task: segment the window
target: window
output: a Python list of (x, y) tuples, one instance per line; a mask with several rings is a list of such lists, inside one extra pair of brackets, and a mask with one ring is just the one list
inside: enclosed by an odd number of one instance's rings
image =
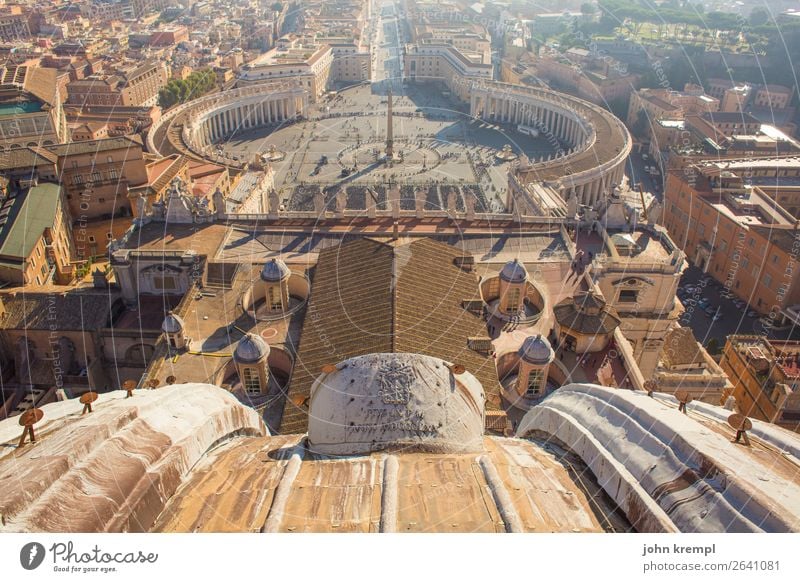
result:
[(770, 275), (769, 274), (765, 274), (763, 280), (764, 285), (769, 288), (770, 287), (772, 283), (772, 279)]
[(78, 185), (82, 184), (83, 183), (83, 179), (82, 175), (78, 174), (77, 174), (73, 176), (73, 184)]
[(171, 276), (155, 276), (153, 279), (153, 284), (155, 289), (160, 290), (166, 290), (164, 291), (175, 290), (177, 287), (175, 277)]
[(113, 159), (112, 156), (107, 156), (107, 163), (113, 163)]
[(635, 290), (621, 290), (619, 296), (619, 302), (630, 303), (636, 303), (637, 301), (638, 292)]
[(108, 176), (110, 180), (115, 180), (119, 178), (119, 173), (117, 169), (112, 169), (108, 171)]
[(748, 240), (748, 244), (750, 247), (754, 247), (754, 242), (755, 242), (753, 238), (752, 237)]
[(282, 309), (282, 300), (280, 291), (279, 287), (275, 286), (270, 286), (268, 289), (268, 296), (269, 308), (273, 311)]
[(749, 261), (747, 257), (743, 258), (742, 259), (741, 265), (742, 269), (746, 269), (749, 265)]
[(112, 232), (107, 232), (106, 234), (107, 240), (111, 240), (113, 239), (113, 235)]
[(526, 391), (526, 396), (533, 397), (538, 396), (541, 392), (541, 386), (543, 379), (543, 370), (531, 370), (528, 379), (528, 385)]
[(775, 264), (778, 262), (778, 257), (777, 255), (773, 255), (772, 259), (772, 263)]
[(95, 237), (93, 235), (89, 235), (88, 238), (89, 243), (95, 243)]
[(520, 292), (520, 288), (513, 288), (508, 291), (508, 297), (507, 312), (513, 312), (517, 311), (519, 306)]
[(248, 394), (257, 394), (261, 393), (261, 385), (259, 375), (257, 371), (253, 368), (247, 367), (243, 369), (243, 375), (242, 382)]

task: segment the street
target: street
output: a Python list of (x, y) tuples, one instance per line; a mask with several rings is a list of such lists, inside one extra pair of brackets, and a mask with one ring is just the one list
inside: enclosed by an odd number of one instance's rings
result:
[[(721, 296), (724, 286), (712, 279), (705, 286), (700, 282), (704, 274), (698, 267), (690, 266), (684, 273), (680, 283), (679, 293), (686, 309), (684, 316), (679, 320), (681, 325), (690, 327), (693, 331), (696, 339), (704, 345), (712, 338), (716, 338), (719, 348), (723, 348), (728, 334), (747, 334), (766, 335), (771, 338), (782, 339), (791, 338), (798, 339), (799, 334), (794, 329), (766, 329), (757, 316), (749, 315), (750, 307), (739, 308), (734, 303), (735, 299), (727, 299)], [(705, 313), (701, 307), (696, 304), (705, 297), (714, 310), (718, 308), (721, 316), (717, 321), (713, 321), (711, 316)], [(699, 288), (689, 294), (685, 293), (687, 286), (695, 286), (700, 284)]]

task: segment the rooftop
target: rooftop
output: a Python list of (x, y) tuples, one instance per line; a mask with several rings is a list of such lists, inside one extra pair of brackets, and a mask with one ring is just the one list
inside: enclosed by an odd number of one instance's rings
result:
[(36, 244), (43, 235), (46, 228), (53, 228), (56, 218), (56, 212), (59, 206), (61, 190), (59, 185), (47, 183), (43, 183), (17, 193), (3, 201), (0, 207), (0, 261), (10, 261), (14, 262), (27, 260), (33, 251)]
[(462, 308), (462, 301), (478, 297), (477, 277), (454, 265), (454, 260), (464, 254), (448, 245), (424, 238), (398, 247), (368, 239), (361, 239), (321, 251), (313, 277), (311, 297), (308, 305), (286, 407), (280, 429), (283, 434), (305, 431), (308, 413), (296, 403), (308, 397), (313, 383), (325, 364), (334, 364), (362, 354), (404, 352), (428, 355), (462, 365), (481, 382), (488, 395), (498, 395), (500, 390), (493, 359), (467, 348), (467, 337), (486, 335), (483, 319)]

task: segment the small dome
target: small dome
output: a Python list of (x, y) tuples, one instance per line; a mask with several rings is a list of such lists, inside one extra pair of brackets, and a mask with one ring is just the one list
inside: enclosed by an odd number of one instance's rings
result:
[(269, 355), (270, 349), (266, 341), (259, 336), (249, 333), (241, 339), (234, 352), (233, 357), (236, 362), (243, 363), (256, 363)]
[(279, 282), (290, 276), (291, 272), (287, 265), (282, 260), (273, 258), (273, 259), (265, 264), (260, 275), (261, 279), (266, 282)]
[(167, 315), (162, 324), (161, 328), (162, 332), (172, 334), (176, 333), (180, 333), (184, 330), (185, 326), (184, 322), (181, 318), (170, 311)]
[(527, 279), (528, 273), (524, 265), (515, 258), (515, 259), (507, 263), (500, 272), (500, 278), (511, 283), (522, 283)]
[(544, 336), (538, 335), (527, 337), (520, 348), (518, 353), (522, 359), (531, 364), (543, 366), (549, 364), (554, 359), (554, 352), (548, 340)]

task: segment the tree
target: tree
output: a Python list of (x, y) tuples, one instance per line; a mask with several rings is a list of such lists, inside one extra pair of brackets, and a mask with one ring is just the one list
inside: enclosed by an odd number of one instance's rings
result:
[(706, 345), (706, 349), (709, 354), (713, 356), (719, 354), (719, 342), (717, 338), (713, 337), (707, 341)]
[(580, 10), (583, 15), (589, 16), (593, 15), (598, 11), (595, 5), (589, 2), (585, 2), (580, 5)]
[(769, 12), (765, 8), (761, 7), (754, 7), (750, 14), (749, 21), (752, 26), (761, 26), (766, 24), (770, 21)]
[(169, 81), (166, 86), (160, 89), (158, 99), (159, 104), (164, 110), (176, 104), (185, 102), (200, 96), (214, 88), (216, 84), (216, 74), (210, 69), (204, 69), (192, 73), (185, 79), (174, 79)]

